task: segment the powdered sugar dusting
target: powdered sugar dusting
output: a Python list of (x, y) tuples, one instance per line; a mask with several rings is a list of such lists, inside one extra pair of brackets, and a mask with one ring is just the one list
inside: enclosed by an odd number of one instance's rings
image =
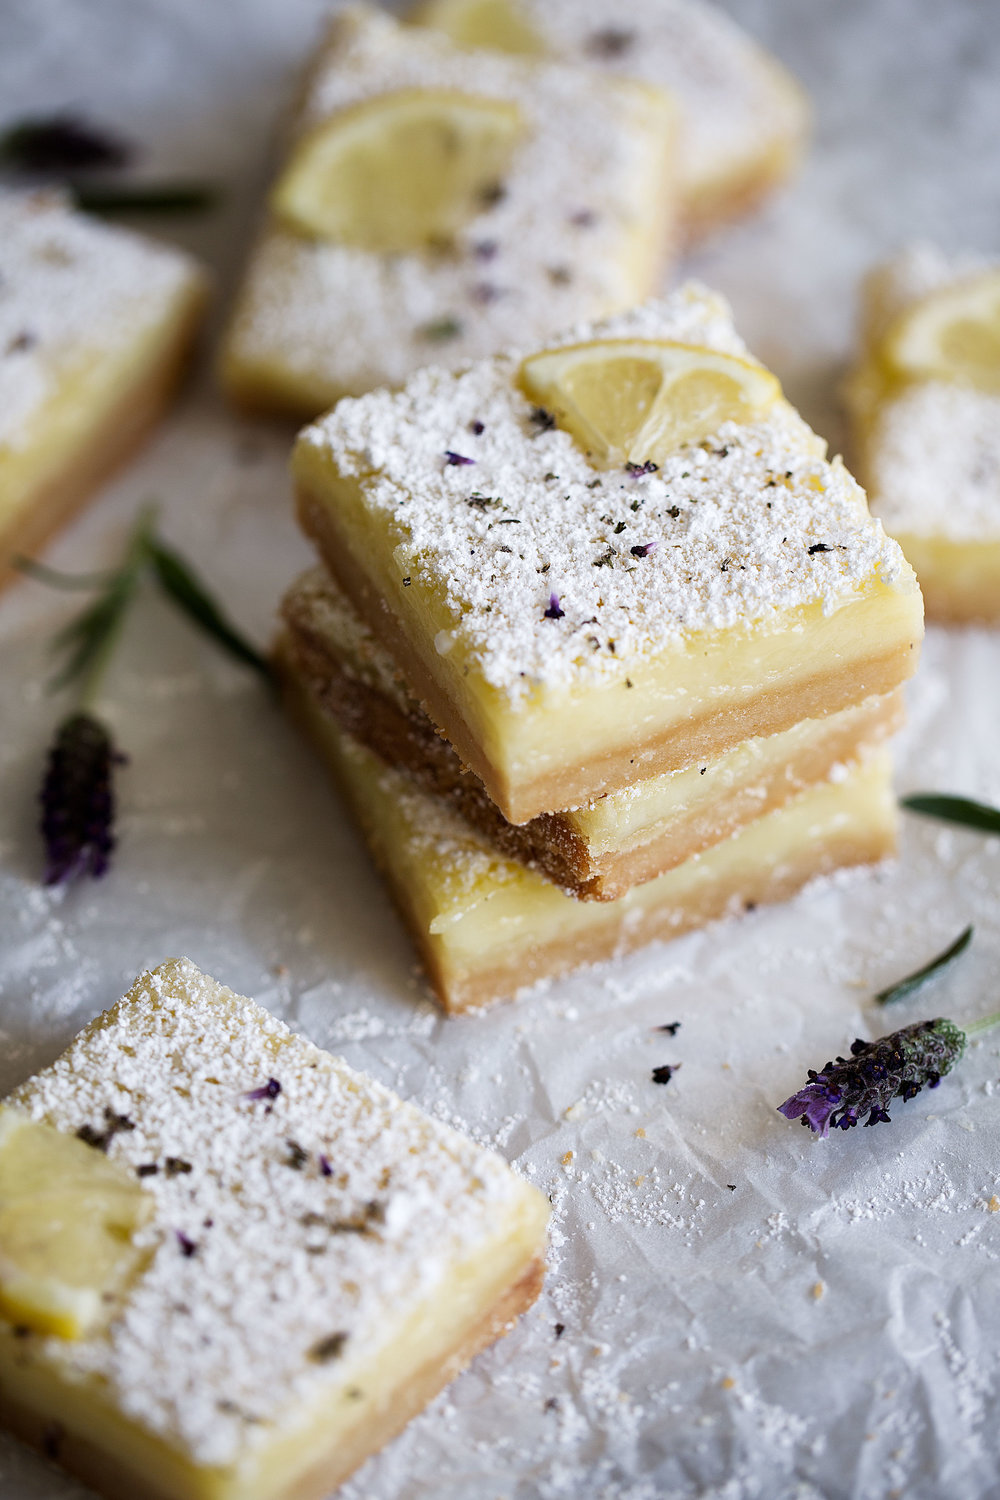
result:
[(112, 352), (128, 348), (146, 329), (164, 319), (174, 298), (185, 288), (194, 273), (194, 263), (183, 253), (73, 213), (60, 193), (0, 193), (0, 444), (16, 450), (39, 438), (38, 423), (63, 380)]
[(272, 361), (332, 395), (400, 381), (431, 359), (450, 365), (630, 304), (646, 287), (631, 265), (637, 223), (652, 235), (660, 209), (665, 138), (672, 122), (668, 103), (632, 85), (576, 68), (459, 51), (433, 32), (404, 28), (376, 12), (352, 12), (336, 31), (337, 43), (314, 79), (304, 111), (304, 131), (329, 115), (378, 95), (410, 88), (441, 88), (516, 103), (526, 128), (498, 197), (458, 231), (450, 253), (433, 258), (415, 253), (386, 256), (299, 237), (274, 224), (268, 227), (250, 268), (233, 333), (233, 354), (251, 364)]
[[(526, 1192), (504, 1163), (295, 1035), (268, 1013), (204, 976), (188, 960), (175, 960), (140, 978), (125, 1001), (85, 1031), (54, 1065), (18, 1089), (8, 1101), (67, 1131), (103, 1118), (104, 1108), (129, 1115), (136, 1128), (114, 1136), (108, 1155), (132, 1168), (155, 1161), (161, 1170), (141, 1180), (156, 1202), (155, 1220), (140, 1236), (154, 1257), (107, 1333), (72, 1343), (49, 1338), (39, 1354), (69, 1377), (102, 1379), (126, 1415), (204, 1464), (228, 1464), (307, 1416), (310, 1401), (350, 1384), (352, 1373), (388, 1344), (410, 1311), (442, 1287), (452, 1270), (501, 1232)], [(338, 1334), (347, 1335), (324, 1364), (309, 1353)], [(191, 1165), (189, 1171), (163, 1171), (167, 1156)]]
[[(355, 478), (400, 572), (444, 601), (451, 622), (438, 649), (459, 647), (489, 683), (516, 697), (533, 684), (561, 685), (623, 675), (629, 664), (695, 632), (739, 628), (812, 606), (831, 612), (859, 590), (901, 579), (905, 566), (899, 549), (868, 516), (863, 494), (839, 461), (825, 462), (822, 444), (785, 402), (752, 426), (727, 423), (706, 443), (684, 448), (653, 473), (597, 472), (567, 433), (533, 420), (531, 404), (515, 386), (517, 359), (509, 354), (453, 374), (431, 368), (418, 373), (401, 392), (381, 391), (341, 403), (299, 441), (323, 449), (340, 472)], [(744, 354), (721, 300), (690, 284), (665, 300), (569, 335), (675, 339)], [(453, 467), (444, 455), (455, 448), (475, 460), (475, 467)], [(545, 617), (552, 590), (559, 594), (563, 618)]]

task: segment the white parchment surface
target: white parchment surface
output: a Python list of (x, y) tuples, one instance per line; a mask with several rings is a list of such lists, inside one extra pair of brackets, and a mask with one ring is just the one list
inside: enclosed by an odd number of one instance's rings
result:
[[(24, 583), (0, 600), (0, 1094), (50, 1059), (144, 967), (179, 952), (434, 1113), (493, 1143), (554, 1200), (551, 1273), (538, 1306), (344, 1489), (349, 1500), (689, 1500), (813, 1500), (983, 1500), (998, 1493), (1000, 1319), (1000, 1034), (983, 1038), (939, 1089), (893, 1109), (893, 1123), (820, 1141), (776, 1115), (775, 1106), (850, 1041), (933, 1013), (969, 1020), (998, 1004), (1000, 841), (908, 818), (898, 864), (816, 885), (793, 901), (575, 977), (479, 1017), (444, 1020), (429, 1001), (404, 935), (324, 775), (260, 688), (150, 595), (142, 598), (100, 704), (131, 759), (120, 778), (120, 851), (106, 881), (65, 892), (41, 888), (35, 800), (45, 744), (65, 704), (43, 694), (47, 641), (73, 600)], [(870, 262), (913, 236), (1000, 253), (996, 144), (1000, 127), (1000, 13), (984, 0), (730, 0), (730, 8), (800, 74), (816, 101), (815, 149), (799, 181), (757, 219), (721, 237), (687, 267), (732, 296), (741, 329), (836, 451), (845, 439), (834, 393), (850, 341), (856, 280)], [(143, 170), (218, 181), (226, 201), (206, 218), (155, 226), (205, 256), (218, 276), (214, 337), (260, 203), (274, 128), (322, 12), (316, 0), (0, 0), (0, 122), (72, 105), (144, 143)], [(265, 642), (279, 592), (310, 555), (292, 525), (285, 465), (291, 432), (230, 416), (212, 385), (207, 350), (200, 376), (141, 457), (50, 551), (53, 564), (92, 569), (112, 559), (140, 502), (160, 499), (165, 534), (193, 558), (243, 627)], [(899, 751), (899, 788), (953, 791), (1000, 802), (1000, 635), (931, 630)], [(943, 947), (969, 921), (977, 928), (973, 947), (953, 973), (887, 1018), (869, 996)], [(74, 1500), (86, 1492), (14, 1443), (0, 1437), (1, 1500)], [(659, 1063), (682, 1064), (666, 1088), (650, 1080)]]

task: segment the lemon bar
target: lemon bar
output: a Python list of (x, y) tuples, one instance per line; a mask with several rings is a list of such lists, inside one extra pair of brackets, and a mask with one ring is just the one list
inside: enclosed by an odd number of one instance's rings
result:
[(110, 471), (130, 453), (162, 411), (176, 383), (204, 305), (206, 288), (203, 274), (186, 254), (73, 212), (61, 193), (0, 193), (0, 585), (11, 578), (11, 557), (36, 550)]
[(288, 592), (281, 608), (286, 631), (278, 646), (278, 664), (302, 682), (341, 726), (390, 765), (409, 771), (424, 788), (440, 794), (503, 853), (535, 865), (550, 879), (579, 897), (609, 901), (732, 835), (745, 824), (784, 804), (807, 786), (827, 778), (836, 767), (859, 758), (897, 729), (903, 720), (900, 690), (816, 720), (806, 720), (779, 734), (749, 741), (707, 763), (636, 781), (578, 809), (542, 815), (521, 826), (508, 823), (497, 810), (477, 777), (467, 771), (409, 692), (398, 668), (324, 569), (318, 567), (303, 575)]
[(499, 1159), (296, 1035), (277, 1019), (180, 959), (142, 975), (125, 998), (84, 1030), (60, 1059), (16, 1090), (0, 1109), (0, 1416), (13, 1430), (114, 1500), (318, 1500), (390, 1437), (536, 1297), (540, 1287), (549, 1204)]
[(358, 8), (338, 17), (307, 85), (289, 161), (271, 196), (271, 211), (250, 263), (223, 354), (220, 374), (230, 394), (245, 407), (312, 417), (342, 395), (400, 381), (430, 361), (452, 366), (585, 318), (625, 308), (654, 290), (665, 266), (673, 223), (673, 196), (667, 187), (675, 133), (675, 110), (667, 96), (652, 87), (597, 76), (577, 67), (463, 51), (433, 32), (400, 26), (386, 14)]
[(535, 869), (504, 855), (443, 798), (427, 791), (407, 772), (392, 768), (338, 725), (301, 677), (285, 673), (290, 708), (331, 769), (408, 926), (436, 994), (447, 1011), (465, 1011), (514, 994), (541, 980), (586, 964), (622, 955), (655, 939), (666, 939), (755, 905), (787, 898), (813, 877), (840, 867), (881, 860), (895, 849), (896, 817), (888, 752), (881, 749), (751, 823), (730, 838), (613, 900), (597, 903), (577, 900)]
[(930, 619), (955, 622), (979, 621), (1000, 623), (1000, 266), (968, 257), (951, 259), (929, 245), (913, 246), (871, 274), (864, 288), (860, 361), (847, 389), (856, 427), (862, 478), (868, 487), (872, 509), (903, 548), (919, 578)]
[(523, 55), (552, 55), (581, 61), (667, 88), (680, 105), (678, 184), (686, 236), (693, 239), (754, 207), (787, 177), (800, 157), (809, 117), (803, 93), (785, 70), (721, 11), (698, 0), (633, 0), (626, 12), (613, 0), (425, 0), (412, 11), (413, 19), (438, 28), (462, 44), (494, 47)]
[(506, 818), (513, 823), (586, 803), (643, 777), (704, 763), (746, 741), (893, 691), (915, 668), (922, 626), (920, 591), (900, 549), (869, 515), (862, 490), (786, 402), (772, 376), (748, 357), (722, 300), (694, 285), (528, 357), (498, 356), (456, 373), (426, 368), (401, 389), (346, 400), (299, 436), (293, 458), (300, 517), (333, 574), (400, 666), (417, 697)]

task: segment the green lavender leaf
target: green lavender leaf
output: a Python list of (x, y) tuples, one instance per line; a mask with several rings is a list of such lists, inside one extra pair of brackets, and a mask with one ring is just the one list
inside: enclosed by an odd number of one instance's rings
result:
[(119, 635), (129, 607), (134, 597), (146, 559), (146, 552), (151, 525), (151, 514), (147, 509), (135, 523), (122, 565), (109, 575), (96, 599), (57, 634), (53, 641), (53, 651), (66, 659), (50, 684), (50, 691), (56, 691), (76, 682), (81, 682), (81, 703), (86, 703), (92, 694)]
[(915, 794), (901, 799), (901, 806), (916, 813), (943, 821), (957, 824), (988, 833), (1000, 833), (1000, 810), (989, 805), (967, 798), (945, 794)]
[(165, 213), (196, 213), (206, 211), (216, 206), (221, 196), (217, 188), (209, 185), (190, 182), (152, 182), (147, 184), (113, 186), (109, 185), (70, 183), (70, 191), (77, 208), (97, 214), (110, 214), (118, 212)]
[(974, 930), (970, 924), (946, 949), (921, 968), (891, 986), (876, 994), (874, 998), (881, 1005), (887, 1005), (907, 997), (918, 989), (928, 980), (939, 973), (964, 952), (971, 942)]
[(182, 609), (193, 622), (238, 661), (251, 667), (270, 681), (271, 671), (267, 661), (238, 631), (224, 615), (185, 560), (152, 534), (146, 544), (148, 556), (159, 584), (171, 600)]

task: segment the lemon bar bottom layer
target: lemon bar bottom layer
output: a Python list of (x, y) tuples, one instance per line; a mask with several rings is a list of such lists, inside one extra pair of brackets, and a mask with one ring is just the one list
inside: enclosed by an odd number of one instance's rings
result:
[(500, 855), (441, 799), (423, 791), (410, 775), (392, 769), (344, 732), (304, 687), (287, 684), (288, 705), (331, 768), (410, 929), (438, 998), (448, 1011), (464, 1011), (512, 995), (545, 978), (625, 953), (656, 939), (668, 939), (730, 913), (788, 897), (814, 876), (842, 867), (878, 861), (894, 852), (897, 820), (888, 752), (878, 751), (840, 778), (817, 785), (703, 854), (607, 903), (580, 902), (530, 868)]
[[(119, 1127), (103, 1145), (110, 1164), (134, 1176), (150, 1210), (133, 1243), (146, 1262), (108, 1306), (107, 1326), (86, 1327), (77, 1338), (51, 1336), (0, 1318), (0, 1417), (19, 1435), (117, 1500), (319, 1500), (395, 1433), (538, 1296), (550, 1205), (501, 1160), (288, 1030), (281, 1022), (180, 959), (140, 977), (124, 1000), (85, 1029), (56, 1063), (17, 1089), (8, 1102), (38, 1124), (73, 1135), (105, 1118)], [(86, 1269), (88, 1240), (81, 1237), (80, 1265)]]
[(730, 751), (680, 771), (639, 779), (579, 809), (541, 816), (519, 826), (504, 820), (477, 777), (465, 767), (401, 683), (399, 671), (331, 581), (318, 569), (306, 574), (287, 594), (282, 608), (288, 630), (277, 647), (278, 668), (301, 679), (343, 728), (390, 765), (413, 774), (426, 789), (447, 798), (456, 811), (484, 833), (501, 853), (535, 865), (552, 880), (583, 899), (611, 900), (729, 837), (749, 822), (782, 805), (806, 787), (827, 778), (837, 764), (853, 760), (897, 730), (903, 718), (902, 694), (898, 691), (817, 720), (805, 720), (782, 733), (750, 740)]

